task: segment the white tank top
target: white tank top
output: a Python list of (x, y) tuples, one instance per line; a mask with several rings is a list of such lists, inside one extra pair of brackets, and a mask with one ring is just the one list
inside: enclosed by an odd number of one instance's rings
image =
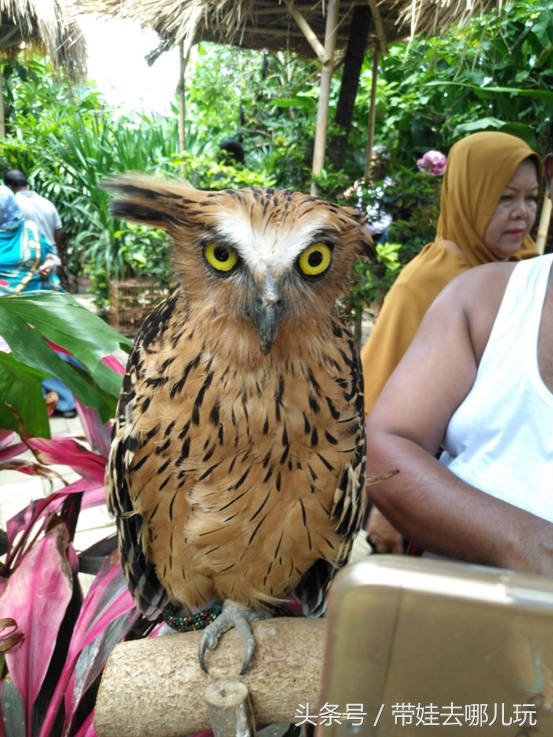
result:
[(543, 382), (538, 368), (537, 348), (541, 316), (553, 258), (553, 254), (520, 262), (512, 272), (471, 390), (450, 420), (443, 443), (444, 452), (439, 460), (465, 482), (499, 499), (553, 522), (553, 395)]

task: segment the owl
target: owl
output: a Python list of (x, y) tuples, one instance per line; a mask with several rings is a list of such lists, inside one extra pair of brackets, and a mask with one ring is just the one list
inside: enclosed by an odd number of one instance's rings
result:
[(243, 643), (245, 672), (255, 647), (249, 622), (262, 617), (294, 591), (307, 615), (321, 615), (327, 590), (336, 571), (346, 562), (354, 536), (362, 524), (366, 502), (363, 384), (357, 345), (336, 304), (346, 285), (353, 260), (367, 256), (372, 244), (362, 213), (290, 190), (253, 189), (207, 192), (157, 179), (122, 175), (107, 185), (116, 196), (110, 207), (114, 216), (165, 229), (173, 241), (177, 288), (147, 318), (135, 340), (129, 359), (118, 406), (106, 479), (108, 506), (116, 518), (122, 565), (137, 606), (148, 618), (158, 617), (169, 602), (189, 613), (222, 603), (222, 614), (203, 632), (199, 656), (204, 671), (206, 649), (215, 647), (221, 634), (235, 625)]

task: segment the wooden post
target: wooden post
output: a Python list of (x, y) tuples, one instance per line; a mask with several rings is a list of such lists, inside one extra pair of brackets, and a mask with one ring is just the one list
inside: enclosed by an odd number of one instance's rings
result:
[(544, 253), (551, 216), (552, 206), (552, 201), (546, 194), (544, 198), (538, 229), (536, 240), (537, 249), (541, 255)]
[[(189, 53), (187, 55), (185, 59), (184, 50), (184, 43), (182, 40), (179, 46), (179, 52), (180, 72), (178, 85), (179, 103), (179, 152), (182, 156), (185, 150), (185, 74)], [(184, 174), (184, 164), (183, 161), (180, 165), (181, 174)]]
[(222, 680), (209, 685), (205, 691), (205, 698), (214, 737), (256, 737), (257, 733), (248, 689), (245, 684), (237, 680)]
[(374, 144), (375, 121), (376, 109), (376, 93), (378, 73), (379, 50), (375, 49), (373, 53), (373, 61), (371, 87), (370, 109), (369, 113), (368, 132), (365, 167), (365, 180), (368, 184), (372, 166), (372, 155)]
[[(339, 0), (328, 0), (324, 47), (325, 57), (321, 72), (320, 95), (318, 108), (312, 172), (314, 176), (320, 175), (324, 166), (325, 153), (331, 80), (334, 67), (334, 53), (335, 47), (339, 5)], [(317, 185), (312, 180), (311, 189), (311, 194), (317, 196)]]

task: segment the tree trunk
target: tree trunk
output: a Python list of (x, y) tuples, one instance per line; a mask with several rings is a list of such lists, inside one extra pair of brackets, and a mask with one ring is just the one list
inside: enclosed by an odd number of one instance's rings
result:
[(339, 135), (334, 136), (329, 145), (329, 158), (334, 167), (338, 169), (342, 167), (352, 122), (355, 103), (368, 33), (371, 25), (372, 15), (368, 5), (355, 6), (352, 16), (341, 85), (335, 121), (342, 129)]

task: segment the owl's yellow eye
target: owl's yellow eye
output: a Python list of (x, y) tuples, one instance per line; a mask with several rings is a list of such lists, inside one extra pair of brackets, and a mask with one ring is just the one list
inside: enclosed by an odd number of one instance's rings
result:
[(328, 268), (331, 262), (332, 252), (331, 248), (325, 244), (321, 243), (317, 243), (307, 248), (301, 255), (298, 262), (301, 270), (306, 276), (318, 276), (324, 273)]
[(207, 261), (210, 266), (217, 271), (227, 273), (231, 271), (235, 267), (238, 262), (238, 256), (236, 252), (228, 246), (212, 242), (205, 247), (204, 254)]

